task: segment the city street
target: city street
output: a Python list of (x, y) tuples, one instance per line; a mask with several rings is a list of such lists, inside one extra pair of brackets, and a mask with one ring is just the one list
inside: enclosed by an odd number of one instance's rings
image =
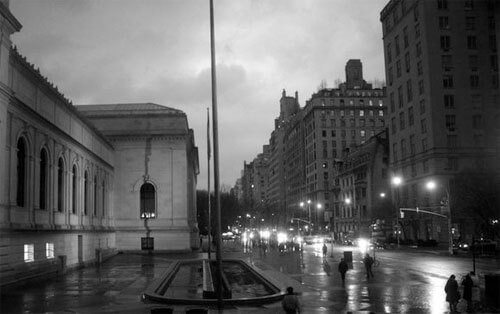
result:
[[(302, 302), (305, 313), (360, 311), (395, 313), (442, 313), (448, 311), (448, 305), (445, 301), (444, 287), (449, 276), (455, 274), (459, 283), (463, 275), (472, 270), (472, 259), (468, 256), (447, 256), (445, 251), (431, 250), (424, 252), (409, 248), (389, 250), (378, 250), (375, 256), (380, 263), (379, 267), (374, 267), (374, 278), (367, 279), (362, 259), (362, 255), (356, 247), (348, 246), (335, 246), (333, 257), (331, 257), (331, 246), (328, 245), (327, 263), (323, 263), (321, 244), (304, 245), (303, 258), (296, 252), (282, 254), (272, 251), (264, 255), (255, 251), (251, 254), (255, 260), (265, 262), (298, 281), (302, 284), (294, 287), (296, 291), (302, 292)], [(353, 251), (353, 268), (347, 272), (345, 288), (343, 287), (337, 268), (344, 251)], [(486, 273), (497, 272), (500, 267), (500, 260), (491, 258), (476, 259), (476, 271), (481, 277)]]
[[(283, 289), (291, 285), (299, 295), (303, 308), (303, 313), (329, 313), (364, 312), (387, 313), (444, 313), (449, 309), (445, 300), (444, 285), (450, 274), (454, 273), (459, 281), (463, 274), (472, 269), (472, 260), (465, 256), (446, 256), (444, 251), (432, 250), (424, 252), (409, 248), (376, 251), (376, 258), (381, 264), (374, 268), (374, 278), (366, 279), (364, 267), (361, 261), (362, 255), (355, 246), (335, 246), (332, 258), (331, 245), (324, 263), (320, 244), (305, 245), (303, 255), (299, 252), (280, 253), (276, 250), (264, 252), (257, 247), (247, 250), (237, 242), (225, 242), (224, 258), (245, 258), (259, 268)], [(0, 313), (76, 312), (81, 313), (148, 313), (158, 305), (141, 303), (140, 294), (164, 272), (173, 259), (204, 257), (206, 253), (185, 254), (171, 254), (154, 256), (131, 254), (121, 254), (114, 257), (98, 268), (94, 267), (72, 271), (61, 277), (29, 284), (23, 287), (2, 290)], [(223, 313), (274, 313), (281, 311), (281, 304), (276, 303), (254, 307), (226, 308)], [(353, 267), (347, 274), (345, 287), (343, 287), (336, 267), (344, 251), (353, 251)], [(478, 258), (475, 266), (480, 276), (500, 269), (500, 260), (492, 258)], [(174, 313), (184, 313), (188, 310), (200, 306), (160, 305), (174, 309)], [(213, 308), (210, 313), (219, 312)]]

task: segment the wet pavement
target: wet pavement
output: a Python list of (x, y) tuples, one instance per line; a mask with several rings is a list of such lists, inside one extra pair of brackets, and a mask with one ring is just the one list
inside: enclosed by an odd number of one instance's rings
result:
[[(293, 286), (302, 304), (303, 313), (442, 313), (447, 312), (448, 307), (445, 301), (444, 286), (448, 277), (453, 272), (460, 281), (461, 276), (472, 269), (472, 263), (469, 257), (448, 256), (437, 249), (425, 252), (409, 249), (377, 251), (375, 256), (381, 265), (374, 268), (374, 278), (366, 279), (361, 253), (356, 248), (335, 246), (332, 254), (330, 245), (328, 255), (323, 259), (320, 245), (306, 245), (302, 254), (298, 252), (281, 253), (273, 250), (265, 252), (259, 249), (247, 250), (236, 243), (225, 243), (224, 258), (243, 258), (258, 268), (283, 290), (288, 286)], [(199, 306), (144, 304), (139, 297), (154, 280), (159, 278), (175, 259), (206, 257), (206, 253), (191, 253), (187, 254), (164, 254), (160, 255), (120, 254), (110, 259), (101, 266), (70, 271), (66, 275), (1, 290), (0, 313), (151, 313), (151, 309), (170, 308), (175, 313), (185, 313), (190, 310), (203, 308)], [(259, 306), (246, 306), (225, 308), (221, 313), (282, 313), (280, 302)], [(343, 287), (337, 268), (340, 258), (346, 250), (353, 252), (353, 264), (346, 277), (346, 283)], [(500, 260), (493, 258), (476, 259), (476, 268), (479, 275), (500, 270)], [(208, 309), (208, 313), (220, 313), (218, 309)], [(496, 309), (489, 308), (482, 311), (495, 313)]]

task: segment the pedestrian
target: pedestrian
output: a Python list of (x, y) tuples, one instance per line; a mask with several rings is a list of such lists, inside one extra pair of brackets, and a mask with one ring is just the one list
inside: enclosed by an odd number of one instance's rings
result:
[(324, 243), (322, 248), (323, 256), (324, 257), (328, 256), (327, 255), (327, 249), (328, 251), (326, 244), (327, 243)]
[(300, 313), (301, 309), (299, 301), (296, 295), (294, 294), (293, 287), (289, 286), (288, 288), (287, 286), (287, 292), (282, 301), (282, 306), (285, 311), (287, 314), (291, 314)]
[(452, 274), (449, 278), (445, 286), (446, 297), (446, 301), (449, 302), (450, 308), (450, 312), (453, 312), (452, 313), (457, 311), (457, 305), (460, 298), (460, 294), (458, 290), (458, 284), (455, 278), (455, 274)]
[(471, 312), (472, 310), (472, 289), (474, 284), (470, 274), (467, 274), (465, 278), (463, 279), (461, 284), (464, 288), (463, 289), (463, 297), (467, 302), (467, 312)]
[(372, 266), (374, 262), (373, 258), (367, 253), (365, 256), (363, 261), (364, 261), (366, 271), (366, 275), (369, 280), (370, 276), (373, 277), (374, 277), (372, 270)]
[(348, 269), (348, 265), (345, 261), (344, 258), (341, 258), (341, 262), (340, 260), (338, 267), (338, 271), (340, 272), (342, 280), (342, 283), (344, 286), (345, 282), (345, 276)]

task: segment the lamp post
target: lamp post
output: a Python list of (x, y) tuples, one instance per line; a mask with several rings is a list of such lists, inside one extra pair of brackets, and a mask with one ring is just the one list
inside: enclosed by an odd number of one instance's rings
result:
[(399, 209), (399, 186), (402, 184), (403, 180), (400, 176), (395, 176), (394, 178), (393, 176), (391, 183), (394, 185), (397, 190), (395, 194), (396, 212), (396, 223), (397, 241), (397, 247), (400, 248), (400, 236)]
[[(451, 223), (451, 215), (450, 198), (449, 185), (449, 181), (448, 183), (448, 187), (445, 188), (446, 198), (442, 203), (446, 209), (447, 214), (448, 234), (448, 249), (450, 254), (452, 255), (453, 253), (453, 239)], [(428, 181), (426, 184), (426, 188), (429, 190), (435, 190), (437, 186), (436, 182), (434, 181)]]

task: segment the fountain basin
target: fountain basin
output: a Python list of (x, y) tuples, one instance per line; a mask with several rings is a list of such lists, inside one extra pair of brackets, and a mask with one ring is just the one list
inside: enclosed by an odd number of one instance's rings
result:
[[(165, 273), (144, 292), (142, 297), (145, 302), (150, 302), (168, 304), (179, 304), (216, 305), (218, 301), (215, 294), (217, 281), (215, 270), (215, 262), (204, 259), (196, 260), (179, 260), (172, 263)], [(223, 304), (232, 305), (249, 305), (271, 303), (281, 300), (284, 294), (272, 281), (244, 261), (237, 259), (227, 259), (222, 261), (223, 293)]]

